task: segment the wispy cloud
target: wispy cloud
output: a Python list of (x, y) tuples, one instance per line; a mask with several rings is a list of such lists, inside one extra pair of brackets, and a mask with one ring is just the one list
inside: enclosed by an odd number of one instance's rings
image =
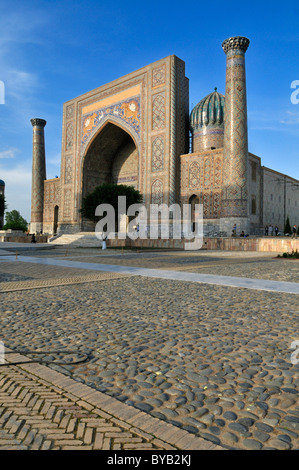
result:
[(299, 123), (299, 110), (298, 108), (298, 112), (292, 111), (288, 111), (286, 112), (286, 116), (285, 118), (280, 120), (281, 125), (282, 124), (291, 125), (295, 125)]
[(8, 206), (7, 210), (10, 211), (15, 209), (18, 210), (25, 219), (29, 221), (30, 219), (31, 193), (31, 169), (29, 165), (27, 166), (23, 164), (17, 164), (12, 168), (6, 168), (2, 165), (0, 165), (0, 177), (5, 183), (5, 193), (6, 201)]
[(15, 158), (17, 154), (19, 151), (19, 149), (15, 148), (11, 148), (1, 151), (0, 152), (0, 159), (10, 159)]
[(36, 75), (30, 72), (22, 70), (12, 69), (8, 69), (6, 73), (7, 80), (6, 88), (11, 94), (16, 95), (22, 94), (36, 86), (38, 81)]
[[(24, 43), (41, 44), (41, 36), (39, 32), (48, 22), (47, 16), (39, 11), (31, 9), (25, 5), (22, 9), (19, 5), (17, 12), (16, 9), (9, 11), (1, 11), (0, 26), (0, 55), (3, 55), (9, 52), (11, 46), (19, 43), (26, 44)], [(30, 22), (28, 19), (30, 16)]]
[[(4, 72), (5, 94), (5, 103), (8, 112), (12, 113), (20, 119), (24, 116), (26, 116), (33, 105), (33, 103), (37, 103), (36, 92), (39, 87), (39, 80), (35, 73), (22, 69), (7, 68)], [(1, 66), (1, 59), (0, 64)]]
[(42, 11), (34, 10), (31, 6), (24, 4), (20, 4), (17, 9), (12, 6), (5, 8), (1, 11), (0, 24), (0, 80), (5, 84), (5, 103), (9, 106), (13, 106), (17, 112), (28, 106), (35, 94), (40, 82), (38, 75), (39, 71), (31, 57), (31, 49), (26, 46), (29, 44), (42, 44), (43, 32), (50, 21)]
[(298, 111), (281, 110), (274, 114), (262, 112), (252, 112), (248, 113), (248, 120), (249, 126), (251, 130), (267, 130), (281, 132), (298, 132), (299, 114), (299, 108)]

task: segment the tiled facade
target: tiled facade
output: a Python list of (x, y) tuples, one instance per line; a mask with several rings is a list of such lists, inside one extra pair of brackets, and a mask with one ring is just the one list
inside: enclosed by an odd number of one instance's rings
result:
[[(66, 103), (63, 110), (63, 134), (61, 168), (60, 188), (59, 219), (59, 232), (76, 232), (90, 227), (81, 220), (79, 211), (83, 196), (103, 182), (111, 182), (133, 185), (143, 193), (145, 204), (149, 204), (154, 200), (169, 204), (177, 200), (180, 182), (178, 160), (180, 155), (188, 150), (188, 108), (189, 104), (188, 87), (188, 80), (185, 76), (185, 63), (175, 56), (169, 56)], [(44, 212), (48, 231), (51, 224), (50, 211), (54, 217), (53, 204), (46, 181)]]
[(188, 204), (193, 195), (197, 196), (200, 204), (203, 204), (203, 214), (205, 219), (219, 219), (221, 215), (221, 200), (222, 178), (223, 162), (222, 149), (216, 150), (207, 151), (200, 153), (189, 154), (181, 156), (181, 200), (182, 204)]
[[(43, 181), (43, 190), (36, 191), (36, 183), (45, 178), (35, 165), (38, 160), (42, 169), (43, 151), (38, 154), (34, 143), (33, 158), (33, 203), (31, 224), (35, 222), (37, 212), (42, 204), (43, 232), (73, 233), (93, 228), (80, 217), (80, 209), (83, 197), (104, 181), (132, 185), (141, 191), (146, 206), (152, 203), (181, 204), (197, 201), (202, 203), (205, 223), (205, 234), (231, 234), (232, 226), (237, 223), (238, 230), (253, 233), (261, 233), (265, 224), (278, 224), (281, 228), (284, 219), (288, 214), (292, 223), (299, 223), (299, 181), (262, 167), (260, 158), (248, 152), (245, 59), (245, 53), (249, 43), (248, 38), (236, 37), (224, 41), (222, 46), (226, 55), (226, 97), (215, 91), (199, 102), (189, 117), (189, 82), (185, 75), (185, 63), (175, 56), (169, 56), (67, 102), (63, 107), (61, 178)], [(189, 149), (189, 134), (191, 130), (192, 144)]]
[(59, 209), (61, 198), (61, 182), (59, 177), (54, 179), (46, 180), (44, 183), (44, 200), (43, 223), (43, 233), (56, 233), (58, 227)]

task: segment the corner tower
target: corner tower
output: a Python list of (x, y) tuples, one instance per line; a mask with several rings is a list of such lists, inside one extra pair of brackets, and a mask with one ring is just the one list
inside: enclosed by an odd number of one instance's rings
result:
[(43, 227), (43, 216), (44, 194), (44, 181), (46, 178), (45, 146), (44, 135), (44, 128), (46, 124), (46, 121), (42, 119), (31, 119), (31, 123), (33, 127), (33, 142), (32, 165), (32, 184), (31, 207), (31, 215), (30, 230), (33, 234), (41, 231)]
[(246, 82), (245, 63), (245, 53), (249, 45), (249, 39), (239, 36), (227, 39), (222, 43), (222, 47), (226, 55), (226, 85), (224, 115), (224, 134), (223, 169), (222, 209), (221, 230), (226, 231), (229, 235), (235, 223), (237, 226), (237, 232), (243, 230), (248, 233), (249, 231), (249, 212), (248, 189), (247, 172), (248, 174), (248, 141), (247, 118)]

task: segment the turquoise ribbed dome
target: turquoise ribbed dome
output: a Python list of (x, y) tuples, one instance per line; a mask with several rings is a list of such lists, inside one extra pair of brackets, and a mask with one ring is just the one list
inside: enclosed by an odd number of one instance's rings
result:
[(211, 93), (201, 100), (193, 109), (190, 116), (190, 126), (191, 130), (195, 130), (204, 127), (223, 127), (224, 121), (224, 110), (225, 96), (217, 92), (217, 88), (215, 88), (215, 91)]
[(5, 182), (4, 181), (0, 179), (0, 186), (5, 186)]

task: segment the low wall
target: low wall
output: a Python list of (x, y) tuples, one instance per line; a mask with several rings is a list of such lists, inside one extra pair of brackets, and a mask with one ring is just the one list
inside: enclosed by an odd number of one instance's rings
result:
[(281, 253), (286, 252), (299, 251), (299, 239), (294, 239), (287, 237), (270, 237), (238, 238), (231, 237), (229, 238), (212, 238), (204, 239), (203, 249), (214, 250), (245, 251), (273, 252), (277, 252)]
[(129, 238), (124, 239), (115, 239), (107, 240), (107, 246), (112, 248), (115, 247), (120, 247), (143, 248), (155, 248), (172, 249), (176, 249), (183, 250), (185, 242), (183, 240), (169, 239), (156, 239), (158, 240), (150, 239), (142, 239), (132, 240)]
[[(253, 237), (244, 238), (225, 237), (221, 238), (204, 238), (202, 249), (207, 250), (241, 251), (273, 252), (282, 253), (286, 252), (299, 251), (299, 239), (294, 239), (287, 237)], [(132, 240), (128, 238), (123, 240), (113, 239), (115, 240), (107, 240), (107, 246), (113, 248), (113, 247), (144, 248), (153, 248), (176, 249), (183, 250), (185, 245), (188, 240), (160, 239), (156, 240), (146, 239), (142, 239)]]
[[(3, 242), (22, 243), (31, 243), (32, 235), (26, 235), (28, 234), (20, 235), (14, 235), (8, 234), (6, 235), (0, 235), (0, 243)], [(39, 243), (47, 243), (48, 236), (46, 235), (37, 235), (36, 238), (36, 242)]]

